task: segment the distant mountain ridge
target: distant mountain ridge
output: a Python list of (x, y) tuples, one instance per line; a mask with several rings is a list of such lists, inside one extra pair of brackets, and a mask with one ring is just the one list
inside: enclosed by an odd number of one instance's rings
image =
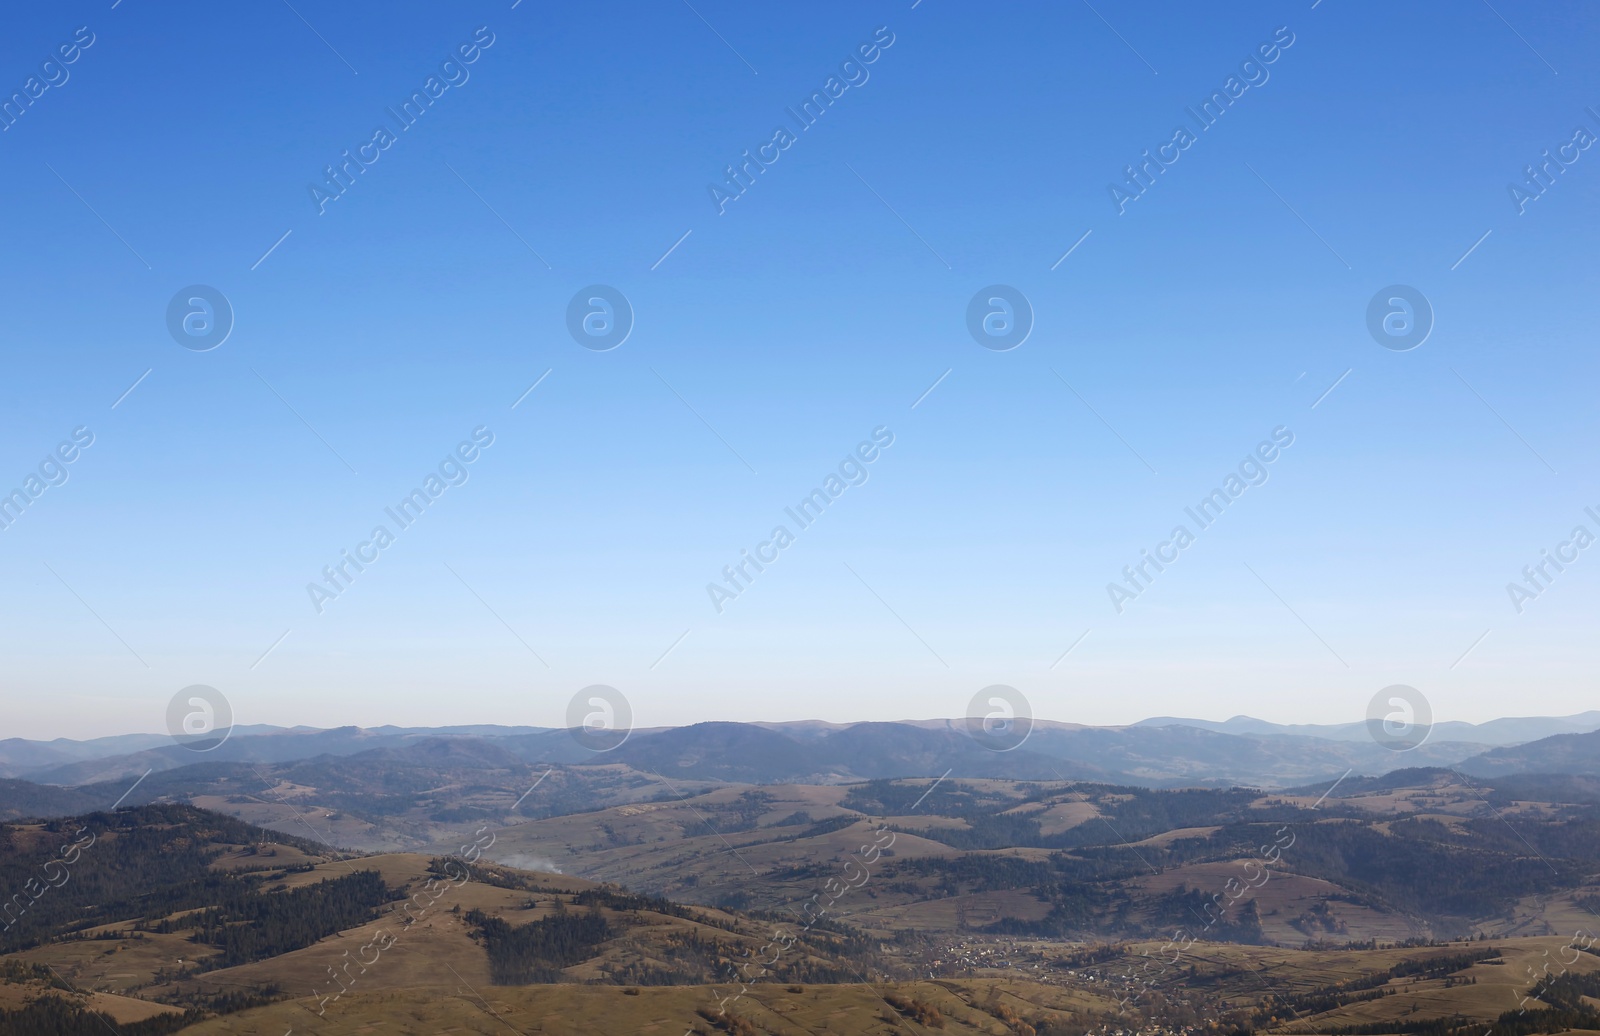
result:
[(969, 737), (964, 719), (881, 722), (711, 722), (671, 728), (638, 729), (613, 752), (593, 754), (560, 728), (483, 725), (436, 727), (240, 727), (213, 752), (195, 753), (162, 735), (138, 734), (83, 741), (0, 740), (0, 777), (46, 786), (75, 787), (126, 780), (198, 764), (271, 764), (414, 749), (554, 764), (621, 762), (641, 771), (703, 779), (758, 783), (802, 780), (825, 783), (941, 772), (952, 767), (966, 775), (1032, 780), (1085, 779), (1163, 787), (1203, 784), (1283, 788), (1336, 776), (1348, 770), (1377, 776), (1405, 766), (1457, 766), (1482, 775), (1536, 772), (1594, 773), (1600, 734), (1600, 710), (1569, 717), (1496, 719), (1483, 724), (1439, 723), (1429, 741), (1413, 752), (1395, 753), (1373, 742), (1364, 724), (1282, 725), (1242, 716), (1219, 722), (1158, 717), (1127, 726), (1095, 726), (1039, 720), (1024, 744), (1009, 752), (990, 752)]
[(1591, 776), (1600, 774), (1600, 730), (1585, 733), (1556, 735), (1526, 744), (1497, 748), (1463, 761), (1458, 768), (1474, 776), (1495, 777), (1512, 774), (1542, 773)]
[[(1466, 742), (1497, 746), (1518, 744), (1562, 734), (1586, 733), (1600, 729), (1600, 709), (1564, 717), (1516, 717), (1500, 718), (1476, 724), (1450, 720), (1434, 724), (1429, 739), (1429, 743)], [(1343, 741), (1361, 741), (1370, 738), (1365, 722), (1338, 724), (1277, 724), (1240, 715), (1221, 722), (1186, 718), (1156, 717), (1140, 721), (1133, 726), (1185, 726), (1247, 736), (1272, 735), (1296, 735)]]

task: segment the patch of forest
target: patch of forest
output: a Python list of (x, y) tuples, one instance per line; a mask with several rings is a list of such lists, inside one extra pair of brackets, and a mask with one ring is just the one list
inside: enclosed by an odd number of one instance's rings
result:
[(46, 823), (42, 832), (23, 831), (16, 825), (0, 825), (0, 888), (8, 898), (0, 908), (0, 954), (17, 951), (88, 928), (122, 920), (153, 921), (178, 910), (208, 908), (249, 883), (245, 873), (211, 871), (210, 862), (234, 846), (267, 843), (287, 844), (313, 854), (321, 848), (303, 840), (261, 829), (232, 818), (186, 805), (150, 805)]
[[(221, 955), (205, 962), (209, 969), (228, 967), (269, 958), (311, 945), (336, 932), (361, 925), (377, 916), (377, 908), (394, 896), (376, 871), (358, 871), (306, 886), (277, 892), (265, 892), (244, 882), (225, 890), (225, 899), (197, 914), (188, 915), (177, 922), (177, 927), (194, 929), (194, 941), (220, 948)], [(170, 922), (162, 922), (155, 930), (171, 929)]]
[(464, 915), (466, 922), (475, 926), (485, 945), (493, 983), (497, 985), (522, 985), (560, 982), (563, 977), (560, 970), (594, 956), (599, 947), (615, 934), (613, 927), (595, 907), (581, 912), (562, 911), (525, 925), (513, 925), (502, 919), (473, 909)]

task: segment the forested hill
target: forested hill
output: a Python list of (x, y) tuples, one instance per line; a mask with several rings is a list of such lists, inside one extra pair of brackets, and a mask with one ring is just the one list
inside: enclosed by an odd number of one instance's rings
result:
[(153, 920), (175, 910), (207, 907), (229, 899), (237, 900), (253, 883), (247, 873), (213, 868), (211, 864), (226, 853), (276, 854), (280, 847), (298, 860), (322, 859), (329, 851), (303, 839), (259, 828), (230, 817), (181, 804), (151, 805), (28, 824), (0, 823), (0, 887), (15, 893), (0, 908), (0, 952), (9, 952), (110, 922), (132, 919)]

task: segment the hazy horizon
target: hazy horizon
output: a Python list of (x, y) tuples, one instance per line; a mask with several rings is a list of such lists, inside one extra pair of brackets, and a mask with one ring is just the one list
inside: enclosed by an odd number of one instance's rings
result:
[[(324, 725), (273, 722), (233, 716), (232, 736), (251, 736), (251, 728), (265, 728), (272, 731), (296, 731), (321, 732), (340, 729), (380, 730), (384, 729), (453, 731), (474, 728), (526, 729), (545, 731), (581, 729), (582, 724), (560, 725), (517, 724), (468, 719), (442, 723), (419, 723), (373, 722)], [(1290, 728), (1355, 729), (1365, 725), (1366, 718), (1329, 723), (1287, 722), (1243, 714), (1218, 718), (1201, 716), (1146, 716), (1123, 723), (1093, 724), (1036, 713), (1029, 718), (1035, 726), (1059, 726), (1110, 729), (1128, 728), (1163, 721), (1176, 725), (1195, 723), (1220, 726), (1242, 720), (1274, 727)], [(968, 719), (964, 714), (934, 716), (900, 716), (878, 719), (831, 719), (814, 716), (780, 719), (759, 716), (750, 718), (708, 717), (684, 723), (658, 724), (635, 720), (629, 729), (636, 733), (670, 730), (708, 722), (724, 722), (757, 725), (796, 725), (817, 724), (844, 728), (860, 723), (944, 724), (959, 726)], [(1548, 722), (1593, 717), (1588, 722), (1570, 728), (1574, 733), (1600, 728), (1600, 709), (1564, 715), (1500, 715), (1478, 720), (1433, 716), (1431, 726), (1481, 727), (1493, 723)], [(63, 735), (34, 737), (7, 731), (4, 737), (37, 742), (57, 740), (88, 741), (120, 737), (170, 738), (170, 731), (155, 729), (122, 730), (82, 737)], [(1535, 740), (1548, 735), (1536, 734), (1527, 739)]]

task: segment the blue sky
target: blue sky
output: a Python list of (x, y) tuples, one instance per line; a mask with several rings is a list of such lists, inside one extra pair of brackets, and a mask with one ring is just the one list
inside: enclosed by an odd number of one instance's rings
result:
[[(28, 10), (0, 42), (0, 88), (56, 79), (0, 133), (0, 189), (7, 195), (0, 486), (9, 492), (80, 426), (95, 439), (0, 537), (0, 642), (8, 735), (81, 737), (159, 728), (171, 694), (195, 682), (222, 689), (241, 723), (560, 723), (576, 689), (602, 682), (625, 692), (641, 725), (716, 719), (878, 719), (959, 715), (980, 686), (1016, 685), (1042, 718), (1107, 724), (1163, 714), (1348, 722), (1387, 684), (1419, 687), (1442, 719), (1569, 713), (1592, 707), (1598, 554), (1583, 553), (1518, 613), (1505, 587), (1600, 507), (1594, 450), (1595, 205), (1600, 199), (1600, 149), (1583, 149), (1522, 212), (1507, 187), (1582, 129), (1600, 136), (1599, 14), (1583, 3), (1244, 3), (1204, 9), (1114, 1), (977, 8), (941, 0), (770, 8), (725, 3), (369, 5), (270, 0), (238, 7), (122, 0)], [(705, 589), (880, 426), (895, 442), (719, 614)], [(1107, 590), (1280, 425), (1295, 442), (1119, 614)], [(478, 427), (495, 441), (320, 614), (306, 591)], [(610, 352), (581, 348), (565, 327), (569, 299), (593, 283), (620, 289), (636, 314), (628, 340)], [(182, 348), (166, 330), (168, 300), (194, 283), (217, 287), (236, 313), (229, 339), (209, 352)], [(1012, 285), (1031, 301), (1035, 325), (1019, 349), (983, 349), (966, 330), (968, 301), (991, 284)], [(1436, 316), (1423, 346), (1395, 352), (1367, 332), (1368, 300), (1394, 283), (1420, 289)], [(1120, 215), (1109, 188), (1182, 125), (1197, 137)], [(796, 139), (721, 213), (709, 187), (783, 125)], [(322, 212), (309, 187), (383, 125), (396, 139)], [(1233, 77), (1257, 80), (1205, 131), (1187, 113)], [(433, 77), (453, 81), (409, 130), (387, 114)], [(856, 80), (804, 131), (788, 113), (834, 77)], [(86, 26), (71, 64), (41, 67)], [(1241, 71), (1275, 35), (1293, 43)], [(440, 68), (478, 35), (473, 62)]]

